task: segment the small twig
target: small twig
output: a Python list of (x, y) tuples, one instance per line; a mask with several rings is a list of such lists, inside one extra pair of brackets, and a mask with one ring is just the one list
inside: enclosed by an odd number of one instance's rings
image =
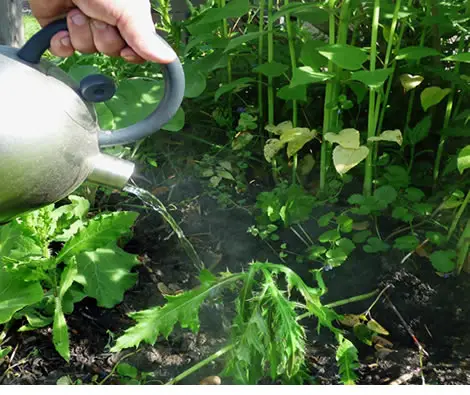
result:
[(366, 316), (370, 314), (370, 312), (375, 305), (379, 300), (384, 293), (390, 286), (391, 285), (387, 285), (379, 294), (372, 304), (371, 303), (370, 307), (362, 314)]
[(406, 260), (407, 260), (415, 253), (417, 249), (422, 247), (428, 243), (429, 241), (429, 239), (425, 239), (418, 247), (409, 253), (402, 259), (400, 263), (402, 264), (406, 262)]
[(410, 372), (406, 373), (399, 377), (395, 380), (389, 383), (389, 385), (401, 385), (409, 381), (414, 377), (422, 372), (422, 368), (418, 368)]
[(385, 297), (387, 300), (390, 306), (401, 322), (418, 348), (422, 353), (428, 357), (429, 357), (429, 355), (424, 348), (420, 343), (414, 334), (411, 328), (406, 322), (397, 309), (390, 300), (386, 294)]

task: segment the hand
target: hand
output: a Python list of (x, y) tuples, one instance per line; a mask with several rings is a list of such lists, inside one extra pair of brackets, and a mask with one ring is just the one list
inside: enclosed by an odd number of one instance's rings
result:
[(141, 63), (147, 60), (164, 64), (172, 62), (177, 56), (168, 44), (157, 35), (151, 15), (150, 4), (148, 0), (29, 0), (32, 12), (42, 27), (66, 15), (69, 32), (63, 31), (56, 34), (51, 41), (51, 52), (55, 55), (61, 57), (71, 56), (75, 50), (84, 53), (90, 53), (101, 52), (110, 56), (120, 56), (132, 63)]

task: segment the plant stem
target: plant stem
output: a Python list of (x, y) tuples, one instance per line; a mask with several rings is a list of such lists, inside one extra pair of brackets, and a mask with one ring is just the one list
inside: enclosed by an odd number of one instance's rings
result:
[[(375, 71), (376, 67), (377, 47), (378, 29), (379, 25), (380, 7), (380, 0), (374, 0), (374, 7), (372, 23), (371, 44), (370, 69), (371, 72)], [(372, 194), (373, 180), (373, 151), (371, 148), (373, 144), (368, 143), (369, 149), (369, 154), (366, 159), (365, 168), (364, 186), (363, 190), (364, 196), (369, 196)], [(375, 106), (376, 92), (374, 89), (370, 89), (369, 98), (368, 130), (367, 139), (374, 137), (376, 132), (376, 123), (377, 119), (375, 113), (376, 108)]]
[[(329, 132), (331, 126), (332, 112), (333, 114), (332, 103), (332, 98), (334, 90), (334, 84), (336, 84), (336, 80), (332, 81), (327, 81), (326, 86), (324, 106), (324, 114), (322, 134), (324, 135)], [(325, 192), (327, 170), (328, 142), (322, 139), (321, 149), (320, 170), (320, 183), (319, 188), (320, 192)], [(336, 0), (329, 0), (329, 7), (330, 11), (329, 18), (329, 44), (331, 45), (335, 44), (335, 16), (334, 9)], [(334, 69), (334, 65), (331, 59), (328, 63), (328, 72), (333, 73)]]
[(456, 267), (457, 274), (460, 274), (467, 260), (470, 246), (470, 218), (466, 224), (465, 228), (461, 236), (457, 245), (457, 269)]
[(453, 220), (448, 232), (447, 239), (449, 242), (451, 238), (462, 216), (470, 201), (470, 190), (469, 190), (465, 198), (458, 211)]
[[(260, 0), (259, 9), (259, 31), (260, 35), (258, 41), (258, 65), (263, 64), (263, 57), (264, 37), (265, 36), (261, 34), (264, 32), (264, 16), (265, 0)], [(264, 117), (263, 94), (263, 74), (259, 72), (258, 77), (258, 104), (259, 124), (262, 131), (264, 123)]]
[[(274, 55), (273, 34), (273, 0), (268, 0), (268, 10), (267, 8), (268, 16), (268, 20), (267, 24), (268, 32), (268, 63), (272, 63)], [(268, 76), (268, 124), (274, 125), (274, 101), (273, 78), (270, 76)]]
[[(445, 145), (447, 140), (446, 136), (442, 134), (439, 143), (436, 156), (433, 173), (434, 188), (436, 188), (439, 176), (440, 170), (440, 166)], [(443, 126), (443, 130), (447, 129), (450, 123), (453, 108), (453, 104), (456, 90), (456, 86), (455, 83), (452, 83), (451, 92), (448, 97), (445, 116)], [(458, 53), (462, 53), (464, 49), (465, 45), (465, 36), (462, 32), (459, 42)], [(460, 63), (456, 61), (454, 72), (457, 76), (460, 71)]]
[[(285, 18), (286, 18), (286, 26), (288, 38), (289, 51), (291, 64), (291, 70), (292, 75), (297, 66), (296, 61), (296, 53), (294, 43), (294, 35), (292, 29), (292, 23), (290, 19), (290, 14), (288, 13)], [(297, 127), (298, 115), (297, 101), (293, 99), (292, 104), (292, 124), (294, 128)], [(293, 156), (292, 173), (292, 184), (296, 183), (297, 168), (298, 162), (298, 157), (297, 153)], [(287, 6), (289, 4), (289, 0), (284, 0), (284, 4)]]
[[(232, 66), (231, 61), (230, 54), (228, 54), (227, 65), (227, 82), (230, 84), (232, 81)], [(228, 27), (227, 19), (225, 17), (222, 22), (222, 31), (223, 37), (228, 39), (229, 38)], [(228, 99), (228, 106), (230, 117), (231, 119), (232, 115), (232, 97), (233, 97), (231, 92), (229, 92)], [(219, 0), (219, 8), (223, 8), (226, 4), (226, 0)]]
[(198, 370), (212, 362), (233, 349), (236, 345), (230, 344), (213, 354), (207, 358), (201, 361), (166, 383), (165, 385), (173, 385), (177, 383)]

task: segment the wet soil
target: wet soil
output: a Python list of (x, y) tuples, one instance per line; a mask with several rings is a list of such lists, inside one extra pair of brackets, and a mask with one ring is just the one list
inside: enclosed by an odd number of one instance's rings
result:
[[(113, 373), (113, 368), (123, 357), (142, 372), (150, 372), (151, 376), (141, 380), (141, 384), (159, 384), (164, 383), (226, 345), (234, 308), (230, 298), (206, 303), (200, 312), (201, 328), (197, 335), (178, 328), (166, 339), (161, 339), (153, 346), (146, 345), (133, 354), (131, 349), (116, 355), (108, 351), (114, 339), (132, 324), (126, 313), (165, 303), (160, 286), (173, 291), (190, 289), (197, 284), (197, 271), (181, 250), (175, 237), (156, 213), (142, 210), (134, 235), (126, 250), (139, 255), (144, 263), (136, 269), (139, 275), (137, 285), (126, 293), (124, 301), (113, 309), (99, 309), (92, 300), (87, 299), (77, 304), (74, 312), (67, 319), (71, 335), (71, 361), (67, 365), (54, 350), (50, 328), (21, 334), (11, 330), (7, 342), (15, 350), (0, 365), (0, 384), (55, 384), (59, 378), (66, 376), (84, 383), (124, 384), (124, 379)], [(387, 338), (394, 344), (388, 352), (378, 352), (349, 335), (359, 349), (359, 384), (470, 384), (470, 280), (468, 275), (446, 279), (436, 276), (426, 261), (414, 256), (401, 265), (402, 256), (390, 254), (380, 256), (364, 254), (358, 249), (343, 267), (324, 273), (328, 291), (322, 302), (328, 303), (386, 287), (387, 298), (382, 297), (372, 311), (373, 317), (391, 333)], [(205, 263), (214, 272), (229, 270), (235, 272), (242, 270), (253, 260), (269, 260), (278, 264), (279, 259), (263, 242), (247, 233), (247, 228), (254, 223), (252, 214), (245, 208), (223, 209), (211, 198), (204, 195), (204, 186), (190, 178), (179, 178), (163, 198)], [(308, 322), (308, 370), (314, 384), (338, 384), (339, 380), (335, 357), (334, 341), (327, 331), (316, 334), (316, 321)], [(181, 384), (198, 384), (203, 377), (220, 374), (224, 361), (217, 360), (184, 380)], [(337, 308), (338, 313), (358, 314), (367, 309), (373, 300), (366, 300)], [(308, 282), (314, 284), (308, 264), (288, 263)], [(397, 310), (429, 355), (422, 355), (396, 312)], [(323, 231), (313, 222), (304, 225), (313, 238)], [(294, 248), (298, 241), (287, 231), (282, 237)], [(115, 208), (120, 207), (121, 198), (116, 197)], [(318, 217), (329, 208), (324, 207), (318, 210)], [(229, 380), (223, 379), (223, 384), (230, 384)]]

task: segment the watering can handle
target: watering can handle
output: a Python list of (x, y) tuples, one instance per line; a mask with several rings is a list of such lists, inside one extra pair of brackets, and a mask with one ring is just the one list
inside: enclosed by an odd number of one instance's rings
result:
[[(183, 99), (185, 86), (185, 78), (182, 66), (178, 58), (171, 63), (163, 65), (164, 73), (164, 94), (156, 110), (145, 119), (134, 125), (114, 131), (101, 131), (99, 137), (99, 143), (101, 147), (106, 147), (132, 143), (148, 136), (159, 130), (164, 125), (173, 118), (180, 106)], [(45, 27), (33, 36), (18, 52), (18, 57), (27, 62), (35, 64), (39, 63), (43, 54), (50, 46), (50, 42), (53, 36), (59, 32), (68, 29), (66, 18), (53, 22)]]

